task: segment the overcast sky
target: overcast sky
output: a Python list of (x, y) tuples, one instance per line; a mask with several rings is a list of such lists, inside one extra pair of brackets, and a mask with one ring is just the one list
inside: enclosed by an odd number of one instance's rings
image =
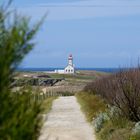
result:
[(32, 17), (32, 21), (35, 22), (39, 20), (46, 12), (48, 15), (43, 25), (43, 26), (39, 32), (35, 41), (37, 42), (35, 49), (25, 58), (21, 66), (24, 67), (64, 67), (67, 63), (67, 58), (69, 54), (73, 54), (74, 58), (74, 62), (76, 67), (116, 67), (130, 65), (131, 63), (135, 64), (140, 54), (140, 0), (25, 0), (21, 2), (20, 0), (14, 0), (13, 7), (17, 8), (19, 12)]

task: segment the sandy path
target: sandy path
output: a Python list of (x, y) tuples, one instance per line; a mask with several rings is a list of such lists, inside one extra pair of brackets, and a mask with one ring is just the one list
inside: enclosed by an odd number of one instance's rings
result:
[(69, 96), (71, 97), (60, 97), (53, 102), (52, 110), (51, 110), (46, 119), (43, 127), (41, 133), (39, 140), (95, 140), (92, 127), (87, 123), (85, 117), (81, 111), (80, 109), (80, 105), (78, 104), (76, 98), (73, 96)]

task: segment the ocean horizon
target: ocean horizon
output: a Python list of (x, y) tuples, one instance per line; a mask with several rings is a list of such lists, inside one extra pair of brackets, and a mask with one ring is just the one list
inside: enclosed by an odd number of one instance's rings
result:
[[(119, 69), (123, 69), (123, 70), (128, 68), (75, 68), (77, 70), (89, 70), (93, 71), (91, 70), (95, 71), (104, 72), (113, 73), (118, 72), (121, 70)], [(17, 68), (17, 71), (19, 71), (23, 72), (21, 71), (26, 72), (39, 72), (52, 71), (60, 69), (65, 69), (63, 68)]]

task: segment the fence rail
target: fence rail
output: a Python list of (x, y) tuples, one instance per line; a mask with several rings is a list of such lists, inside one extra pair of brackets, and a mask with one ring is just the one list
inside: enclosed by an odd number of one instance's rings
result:
[(36, 101), (41, 101), (49, 97), (53, 97), (64, 96), (73, 96), (74, 94), (75, 93), (65, 92), (53, 92), (52, 91), (44, 93), (42, 92), (38, 94), (33, 94), (32, 93), (31, 98)]

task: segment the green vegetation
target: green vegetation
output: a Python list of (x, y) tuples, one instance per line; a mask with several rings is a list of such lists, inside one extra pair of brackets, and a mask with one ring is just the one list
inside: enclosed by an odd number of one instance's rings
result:
[(39, 130), (39, 120), (38, 114), (40, 113), (41, 109), (40, 110), (40, 105), (37, 101), (33, 101), (31, 97), (32, 92), (28, 89), (14, 93), (12, 92), (10, 87), (11, 83), (11, 79), (13, 78), (14, 72), (14, 71), (20, 63), (26, 54), (33, 48), (35, 44), (34, 44), (33, 40), (42, 22), (42, 21), (36, 24), (31, 26), (29, 19), (23, 16), (19, 16), (16, 12), (10, 12), (9, 10), (9, 6), (11, 2), (10, 0), (7, 5), (3, 6), (0, 5), (0, 139), (3, 140), (36, 140), (38, 136)]
[[(101, 114), (105, 114), (106, 112), (107, 118), (104, 122), (100, 128), (100, 130), (98, 131), (96, 131), (97, 136), (99, 140), (131, 140), (129, 139), (133, 136), (132, 131), (133, 126), (134, 128), (134, 123), (129, 120), (126, 118), (122, 117), (119, 113), (120, 109), (119, 111), (116, 107), (111, 107), (107, 108), (105, 112)], [(99, 117), (100, 116), (97, 116), (97, 120)], [(95, 124), (97, 123), (99, 122), (95, 122)]]
[(50, 97), (46, 98), (42, 103), (41, 106), (42, 112), (40, 113), (45, 114), (46, 114), (50, 111), (52, 106), (53, 100), (57, 98), (58, 97)]
[[(95, 129), (97, 136), (98, 140), (139, 140), (140, 138), (140, 114), (139, 110), (140, 106), (140, 84), (139, 86), (140, 78), (140, 69), (138, 68), (133, 68), (135, 69), (130, 69), (126, 71), (120, 71), (119, 73), (110, 75), (99, 79), (87, 85), (84, 90), (84, 95), (83, 93), (77, 94), (78, 99), (81, 104), (82, 108), (86, 115), (88, 120), (91, 121)], [(104, 101), (108, 104), (103, 106)], [(98, 100), (94, 99), (98, 98)], [(97, 105), (98, 107), (95, 106)]]
[(63, 91), (59, 93), (63, 96), (74, 96), (76, 94), (73, 92), (67, 91)]
[[(113, 122), (110, 120), (107, 121), (103, 126), (100, 132), (97, 133), (97, 136), (99, 140), (130, 140), (130, 139), (132, 136), (131, 130), (133, 126), (132, 122), (129, 121), (125, 119), (120, 118), (116, 118), (118, 119), (113, 121)], [(117, 122), (117, 126), (116, 124)]]
[(98, 96), (88, 93), (84, 92), (79, 92), (81, 93), (77, 93), (76, 96), (78, 100), (78, 101), (81, 105), (81, 108), (85, 113), (88, 121), (92, 122), (93, 118), (95, 118), (99, 112), (105, 111), (106, 107), (106, 105), (104, 101)]
[(139, 112), (140, 104), (140, 82), (140, 69), (138, 68), (131, 69), (133, 68), (130, 69), (126, 71), (121, 71), (115, 74), (113, 74), (107, 77), (97, 80), (94, 82), (88, 85), (85, 89), (87, 91), (89, 91), (94, 94), (99, 95), (105, 100), (107, 101), (107, 103), (116, 107), (119, 108), (122, 113), (124, 117), (131, 121), (136, 122), (140, 121), (140, 110)]
[(70, 80), (94, 80), (96, 78), (95, 75), (91, 75), (87, 76), (89, 75), (84, 75), (80, 73), (77, 73), (72, 75), (64, 74), (48, 74), (53, 78), (64, 78)]
[[(77, 93), (76, 96), (81, 106), (81, 108), (85, 114), (89, 122), (92, 123), (95, 129), (97, 137), (98, 140), (139, 140), (140, 138), (140, 137), (139, 133), (135, 134), (131, 131), (134, 127), (134, 123), (123, 117), (116, 114), (116, 112), (113, 112), (113, 110), (109, 108), (100, 96), (84, 92), (80, 92), (82, 93)], [(104, 114), (106, 118), (104, 120), (103, 116)], [(97, 130), (98, 128), (99, 130), (99, 131)]]

